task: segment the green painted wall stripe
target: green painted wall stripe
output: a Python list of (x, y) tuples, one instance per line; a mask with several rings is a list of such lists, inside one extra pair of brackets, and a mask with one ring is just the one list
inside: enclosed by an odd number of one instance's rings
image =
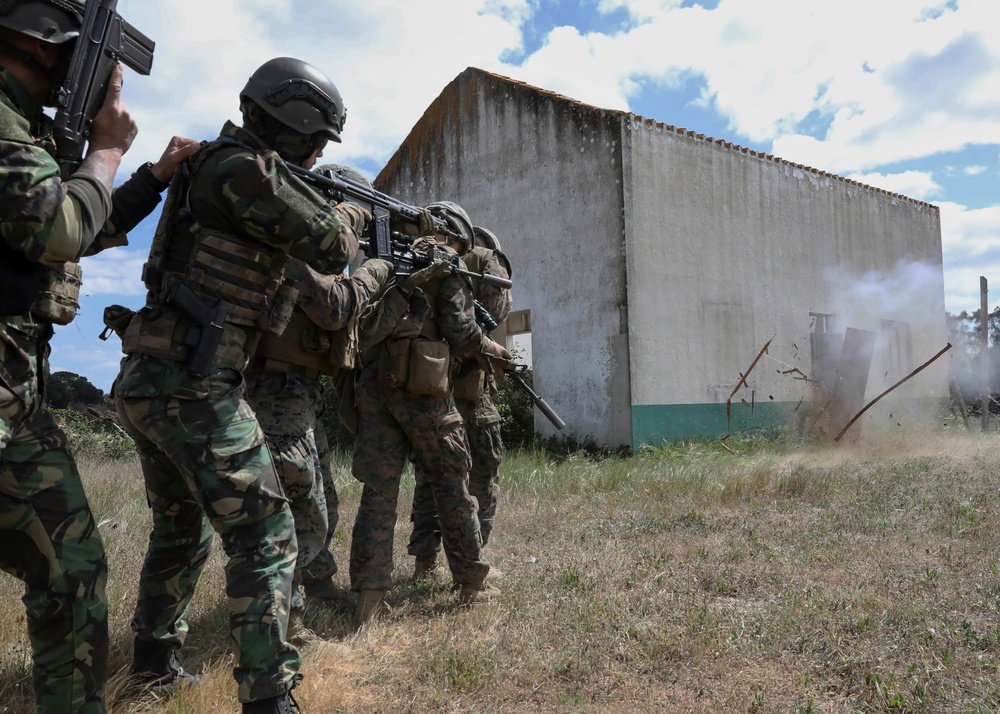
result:
[(726, 404), (637, 405), (632, 407), (633, 450), (643, 445), (657, 446), (665, 441), (672, 442), (692, 439), (705, 440), (720, 438), (728, 433), (757, 432), (773, 433), (791, 422), (798, 402), (767, 402), (754, 404), (753, 411), (741, 403), (732, 403), (730, 424), (727, 428)]

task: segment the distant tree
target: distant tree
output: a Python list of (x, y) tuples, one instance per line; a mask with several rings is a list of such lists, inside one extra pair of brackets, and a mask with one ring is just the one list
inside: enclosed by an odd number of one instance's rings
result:
[(46, 400), (52, 408), (69, 408), (73, 405), (92, 406), (100, 406), (104, 404), (104, 392), (92, 384), (86, 377), (67, 371), (60, 371), (52, 374), (46, 385)]

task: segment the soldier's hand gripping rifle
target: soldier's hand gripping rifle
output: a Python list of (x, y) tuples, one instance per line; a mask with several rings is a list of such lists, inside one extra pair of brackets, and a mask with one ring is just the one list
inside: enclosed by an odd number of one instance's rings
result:
[[(511, 281), (502, 277), (468, 271), (457, 256), (435, 251), (418, 251), (413, 248), (413, 238), (390, 229), (392, 219), (419, 226), (421, 221), (422, 209), (407, 204), (374, 189), (330, 171), (314, 172), (292, 164), (287, 164), (290, 170), (320, 193), (337, 202), (349, 201), (366, 209), (373, 217), (360, 241), (360, 246), (368, 257), (383, 259), (393, 263), (397, 277), (404, 277), (439, 260), (445, 259), (452, 263), (453, 272), (480, 280), (488, 284), (509, 289), (513, 285)], [(432, 215), (435, 230), (441, 234), (459, 237), (444, 220)]]
[(128, 23), (116, 12), (117, 0), (87, 0), (80, 30), (70, 61), (66, 79), (56, 91), (56, 107), (54, 133), (57, 149), (57, 159), (64, 168), (64, 175), (71, 174), (82, 159), (91, 122), (104, 103), (112, 71), (117, 64), (121, 63), (142, 75), (148, 75), (151, 70), (155, 43)]
[[(515, 384), (520, 389), (529, 397), (534, 405), (553, 425), (557, 430), (561, 430), (567, 425), (544, 399), (531, 388), (523, 377), (523, 373), (527, 371), (529, 366), (508, 361), (500, 365), (506, 377), (510, 378)], [(477, 322), (485, 332), (490, 333), (498, 327), (497, 321), (485, 306), (477, 300), (474, 300), (474, 308)], [(492, 362), (487, 358), (488, 362), (492, 369)]]

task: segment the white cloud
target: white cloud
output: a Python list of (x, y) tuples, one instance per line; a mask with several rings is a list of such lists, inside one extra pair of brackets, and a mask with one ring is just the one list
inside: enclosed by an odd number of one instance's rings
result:
[(967, 175), (971, 176), (975, 176), (983, 173), (988, 170), (987, 167), (980, 165), (973, 165), (964, 168), (963, 172)]
[(992, 288), (991, 307), (1000, 304), (1000, 222), (1000, 206), (971, 210), (962, 205), (948, 202), (940, 204), (942, 231), (943, 266), (945, 273), (945, 295), (946, 309), (952, 313), (978, 309), (980, 304), (980, 276), (986, 277)]
[(136, 251), (123, 248), (115, 248), (81, 260), (83, 272), (83, 292), (85, 296), (107, 295), (136, 296), (145, 295), (146, 290), (141, 280), (142, 267), (147, 257), (146, 251)]

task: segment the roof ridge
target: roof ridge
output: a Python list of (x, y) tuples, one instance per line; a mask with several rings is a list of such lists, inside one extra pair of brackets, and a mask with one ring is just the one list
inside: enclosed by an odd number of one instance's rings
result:
[(928, 206), (940, 210), (934, 204), (884, 189), (836, 174), (752, 149), (738, 144), (672, 125), (639, 115), (629, 111), (611, 109), (599, 107), (551, 90), (546, 89), (494, 72), (470, 66), (459, 75), (471, 72), (479, 73), (517, 85), (531, 91), (595, 111), (606, 116), (614, 116), (625, 117), (635, 125), (651, 126), (683, 136), (716, 144), (724, 148), (744, 154), (837, 180), (879, 193), (920, 205)]

